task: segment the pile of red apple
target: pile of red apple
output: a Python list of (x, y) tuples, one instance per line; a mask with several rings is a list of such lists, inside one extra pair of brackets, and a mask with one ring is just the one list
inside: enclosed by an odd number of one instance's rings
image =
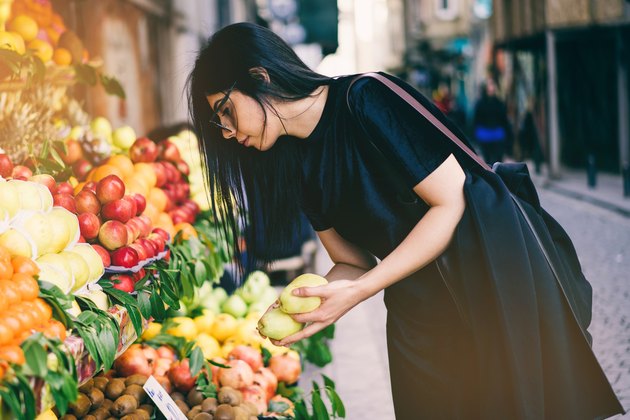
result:
[(176, 145), (167, 139), (157, 144), (145, 136), (137, 139), (131, 147), (129, 152), (130, 158), (134, 163), (143, 162), (152, 164), (156, 175), (156, 186), (164, 191), (168, 199), (165, 210), (171, 218), (174, 225), (184, 222), (193, 223), (200, 210), (198, 204), (190, 198), (190, 185), (185, 177), (189, 175), (189, 168), (186, 162), (181, 158), (179, 150)]
[(141, 263), (157, 256), (165, 250), (169, 235), (161, 229), (152, 229), (152, 224), (148, 217), (142, 214), (146, 205), (146, 199), (140, 194), (125, 195), (125, 184), (118, 176), (111, 174), (96, 182), (91, 181), (85, 184), (82, 190), (73, 196), (70, 184), (61, 191), (58, 187), (53, 196), (54, 205), (63, 207), (78, 215), (80, 231), (82, 238), (93, 245), (98, 252), (109, 256), (104, 258), (104, 267), (117, 266), (129, 269), (137, 266)]

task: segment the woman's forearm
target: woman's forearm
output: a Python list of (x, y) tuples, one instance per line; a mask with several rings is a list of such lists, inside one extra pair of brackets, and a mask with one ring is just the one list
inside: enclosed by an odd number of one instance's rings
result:
[(329, 281), (333, 281), (342, 279), (349, 280), (355, 280), (362, 276), (369, 271), (368, 269), (344, 263), (336, 263), (324, 277)]
[(434, 260), (446, 249), (463, 214), (464, 207), (435, 206), (430, 209), (398, 247), (393, 250), (381, 263), (363, 275), (357, 285), (366, 299), (379, 291), (419, 270)]

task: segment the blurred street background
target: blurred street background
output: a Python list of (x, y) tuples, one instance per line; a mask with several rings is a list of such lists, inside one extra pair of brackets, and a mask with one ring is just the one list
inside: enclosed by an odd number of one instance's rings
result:
[[(189, 120), (184, 86), (197, 50), (213, 32), (230, 23), (249, 20), (269, 27), (290, 43), (307, 64), (327, 76), (382, 70), (403, 78), (437, 103), (474, 141), (485, 156), (484, 136), (478, 129), (481, 99), (487, 94), (494, 98), (502, 118), (500, 159), (525, 160), (530, 163), (545, 207), (567, 230), (574, 241), (585, 271), (594, 288), (594, 311), (591, 331), (594, 337), (594, 349), (625, 408), (630, 408), (630, 82), (630, 0), (98, 0), (54, 0), (55, 8), (79, 34), (90, 52), (103, 58), (104, 71), (117, 77), (128, 95), (125, 100), (105, 94), (101, 87), (83, 88), (82, 97), (88, 114), (106, 116), (114, 126), (130, 125), (139, 133)], [(385, 312), (381, 296), (377, 296), (341, 318), (333, 344), (334, 362), (323, 370), (335, 380), (350, 419), (394, 419), (389, 386), (385, 340)], [(283, 258), (272, 269), (289, 274), (313, 268), (313, 261), (302, 248), (293, 258)], [(320, 248), (315, 257), (316, 271), (323, 274), (331, 264)]]

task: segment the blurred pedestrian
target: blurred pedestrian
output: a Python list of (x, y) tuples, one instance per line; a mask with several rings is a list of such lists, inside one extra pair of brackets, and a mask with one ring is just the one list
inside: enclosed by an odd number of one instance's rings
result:
[(530, 100), (523, 117), (517, 135), (518, 143), (521, 153), (520, 160), (532, 159), (536, 173), (541, 174), (541, 166), (544, 159), (538, 133), (538, 129), (535, 122), (533, 110), (533, 101)]
[[(591, 311), (590, 286), (583, 276), (572, 280), (565, 298), (532, 233), (521, 228), (525, 222), (521, 213), (515, 214), (509, 192), (495, 173), (482, 168), (399, 95), (410, 95), (428, 109), (434, 118), (466, 142), (459, 130), (428, 99), (399, 79), (382, 73), (358, 79), (353, 76), (331, 78), (312, 72), (277, 34), (251, 23), (229, 25), (216, 33), (198, 55), (188, 83), (191, 115), (206, 156), (213, 194), (219, 202), (220, 219), (226, 229), (237, 229), (235, 215), (248, 206), (252, 211), (242, 220), (264, 230), (265, 244), (248, 244), (248, 255), (265, 260), (258, 247), (275, 248), (287, 243), (298, 223), (301, 206), (335, 264), (327, 275), (328, 285), (295, 289), (294, 296), (319, 296), (323, 303), (313, 312), (292, 315), (294, 319), (307, 324), (303, 330), (274, 343), (286, 346), (319, 332), (366, 299), (384, 290), (387, 311), (387, 343), (395, 411), (397, 419), (489, 419), (596, 418), (623, 412), (585, 337)], [(444, 261), (445, 250), (453, 259)], [(403, 190), (411, 200), (397, 194)]]
[(497, 96), (497, 90), (496, 85), (492, 79), (488, 79), (482, 86), (479, 100), (475, 106), (473, 124), (474, 137), (476, 142), (480, 148), (485, 161), (490, 165), (496, 162), (502, 162), (506, 153), (511, 155), (512, 145), (512, 129), (507, 114), (506, 107), (502, 100)]

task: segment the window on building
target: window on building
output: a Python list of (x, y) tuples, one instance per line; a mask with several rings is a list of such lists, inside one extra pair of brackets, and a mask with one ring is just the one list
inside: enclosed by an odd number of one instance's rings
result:
[(458, 4), (459, 0), (435, 0), (436, 9), (436, 15), (439, 19), (446, 20), (451, 20), (455, 19), (458, 15)]

